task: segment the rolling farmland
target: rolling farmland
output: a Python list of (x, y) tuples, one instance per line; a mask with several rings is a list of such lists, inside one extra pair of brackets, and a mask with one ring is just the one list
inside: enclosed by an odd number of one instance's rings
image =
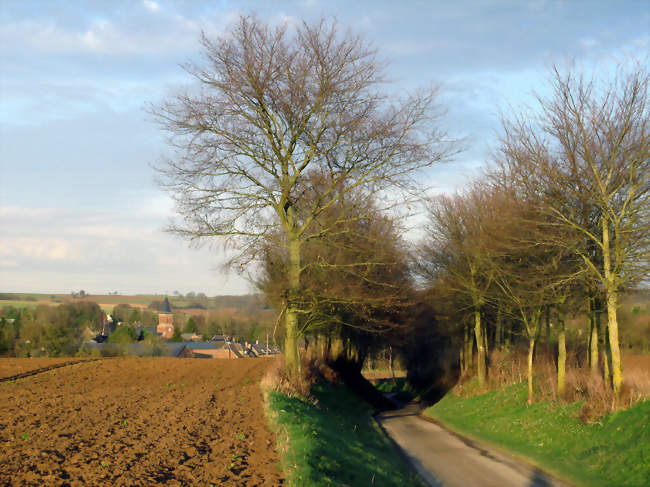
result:
[[(68, 485), (75, 486), (104, 484), (121, 485), (278, 485), (283, 482), (277, 464), (274, 435), (267, 429), (259, 381), (272, 360), (209, 361), (198, 359), (152, 359), (120, 358), (77, 363), (16, 380), (0, 383), (0, 399), (4, 409), (0, 422), (0, 485)], [(14, 363), (15, 373), (28, 371), (30, 361), (36, 369), (46, 366), (43, 361), (7, 359)], [(10, 375), (11, 363), (2, 368), (4, 376)]]

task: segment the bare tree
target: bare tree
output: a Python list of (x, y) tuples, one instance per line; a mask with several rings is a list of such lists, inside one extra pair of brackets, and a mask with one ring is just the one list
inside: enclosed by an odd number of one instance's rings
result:
[(604, 291), (608, 318), (607, 330), (611, 355), (612, 382), (616, 397), (620, 392), (623, 378), (621, 366), (617, 318), (618, 294), (625, 287), (647, 276), (650, 268), (650, 168), (648, 122), (648, 74), (646, 68), (636, 67), (628, 72), (621, 70), (613, 81), (600, 83), (572, 73), (562, 74), (556, 69), (551, 78), (552, 95), (538, 98), (542, 114), (532, 121), (521, 116), (506, 124), (501, 153), (512, 174), (528, 192), (538, 194), (544, 203), (541, 207), (550, 218), (550, 224), (564, 230), (554, 234), (562, 237), (571, 234), (580, 236), (585, 244), (575, 246), (576, 238), (558, 238), (557, 243), (566, 245), (579, 256), (594, 282)]
[[(452, 148), (437, 127), (436, 90), (427, 90), (398, 102), (381, 93), (382, 69), (375, 53), (359, 36), (339, 33), (335, 24), (323, 22), (313, 25), (271, 27), (254, 18), (243, 17), (215, 41), (202, 36), (204, 61), (185, 65), (197, 86), (152, 109), (152, 113), (169, 134), (174, 156), (160, 164), (164, 184), (175, 199), (180, 220), (170, 230), (192, 240), (219, 237), (240, 250), (245, 263), (255, 258), (261, 242), (271, 238), (286, 248), (289, 255), (285, 350), (289, 370), (298, 371), (299, 303), (304, 243), (336, 229), (336, 224), (313, 231), (313, 223), (344, 194), (366, 187), (379, 196), (392, 189), (405, 188), (413, 182), (413, 173), (447, 157)], [(297, 213), (296, 206), (303, 196), (304, 182), (313, 177), (325, 181), (308, 211)], [(352, 213), (340, 215), (343, 220), (357, 217)]]

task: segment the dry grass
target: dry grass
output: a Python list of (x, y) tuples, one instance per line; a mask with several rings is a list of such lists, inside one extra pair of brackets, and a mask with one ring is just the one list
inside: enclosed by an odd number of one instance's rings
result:
[(262, 388), (267, 391), (273, 391), (282, 393), (290, 397), (300, 397), (305, 399), (309, 399), (312, 384), (321, 379), (333, 384), (339, 382), (338, 374), (321, 360), (317, 358), (302, 358), (300, 372), (298, 376), (294, 376), (288, 372), (283, 358), (279, 358), (267, 372), (260, 382)]
[[(557, 369), (553, 352), (541, 347), (535, 355), (534, 375), (535, 401), (554, 401), (560, 399), (565, 402), (583, 401), (583, 406), (579, 415), (582, 421), (588, 423), (596, 421), (611, 411), (617, 406), (612, 389), (603, 379), (602, 373), (594, 376), (584, 363), (584, 353), (567, 350), (565, 385), (565, 395), (559, 399), (557, 385)], [(485, 388), (479, 391), (475, 381), (469, 380), (474, 377), (471, 371), (462, 378), (454, 391), (458, 395), (469, 396), (503, 388), (527, 380), (527, 351), (523, 349), (516, 349), (509, 351), (495, 350), (491, 352), (488, 367), (488, 380)], [(624, 382), (618, 407), (626, 409), (639, 402), (650, 398), (650, 356), (623, 356)]]

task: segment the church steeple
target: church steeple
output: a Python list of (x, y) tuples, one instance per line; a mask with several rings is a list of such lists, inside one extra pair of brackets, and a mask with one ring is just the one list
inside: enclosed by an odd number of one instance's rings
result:
[(163, 336), (163, 338), (168, 339), (172, 337), (174, 332), (173, 317), (170, 303), (168, 297), (165, 297), (163, 304), (158, 316), (158, 321), (157, 332)]
[(162, 308), (159, 312), (164, 313), (168, 314), (172, 313), (171, 309), (171, 305), (167, 296), (164, 300), (163, 303)]

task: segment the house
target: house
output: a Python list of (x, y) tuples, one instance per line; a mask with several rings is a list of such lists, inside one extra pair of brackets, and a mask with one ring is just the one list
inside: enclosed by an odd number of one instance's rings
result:
[(102, 356), (117, 356), (121, 355), (145, 357), (177, 357), (181, 352), (183, 347), (176, 343), (163, 343), (151, 344), (145, 343), (117, 344), (104, 341), (100, 343), (91, 341), (83, 344), (82, 348), (87, 352), (91, 352), (95, 351)]
[(253, 344), (249, 344), (252, 350), (256, 355), (257, 356), (262, 356), (267, 355), (269, 354), (269, 350), (267, 350), (264, 346), (260, 345), (257, 343)]
[(108, 314), (102, 311), (99, 320), (98, 325), (99, 335), (107, 336), (114, 332), (116, 328), (116, 324), (110, 314)]
[(177, 356), (180, 358), (223, 358), (221, 359), (238, 358), (235, 354), (229, 350), (229, 348), (223, 344), (217, 344), (213, 342), (207, 342), (186, 341), (176, 344), (182, 346), (182, 349)]
[(181, 333), (181, 337), (184, 342), (192, 341), (193, 342), (198, 342), (202, 341), (202, 337), (198, 335), (195, 333)]
[(164, 298), (162, 310), (159, 312), (158, 319), (158, 325), (156, 330), (158, 334), (162, 335), (163, 338), (168, 339), (172, 337), (174, 333), (173, 316), (170, 303), (167, 297)]
[(250, 348), (238, 343), (226, 342), (198, 342), (194, 341), (149, 343), (142, 342), (127, 344), (118, 344), (105, 342), (99, 343), (94, 341), (84, 343), (83, 348), (88, 352), (93, 352), (103, 356), (113, 356), (122, 355), (146, 357), (204, 358), (231, 359), (257, 356)]
[(238, 358), (242, 358), (246, 356), (245, 350), (243, 345), (239, 343), (233, 342), (229, 342), (226, 344), (229, 350)]
[(247, 344), (257, 356), (263, 356), (280, 353), (280, 351), (277, 347), (273, 345), (269, 345), (267, 340), (267, 344), (260, 344), (258, 340), (254, 343)]
[(195, 358), (209, 358), (230, 359), (241, 358), (245, 356), (241, 345), (229, 342), (203, 342), (199, 343), (194, 343), (188, 346), (192, 349), (192, 353)]

